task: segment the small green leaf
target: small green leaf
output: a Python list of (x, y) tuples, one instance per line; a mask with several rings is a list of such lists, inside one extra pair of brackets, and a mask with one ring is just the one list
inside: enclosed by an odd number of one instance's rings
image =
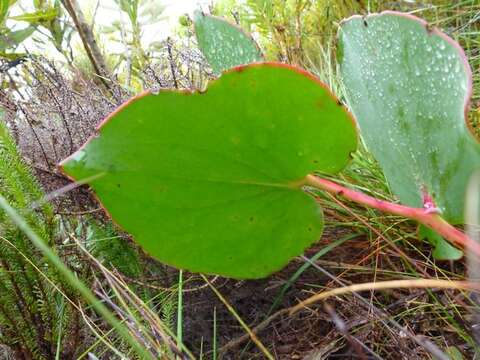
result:
[(162, 91), (157, 95), (145, 94), (130, 101), (113, 113), (89, 142), (62, 164), (64, 171), (77, 180), (90, 178), (89, 183), (114, 220), (130, 233), (147, 252), (164, 263), (197, 272), (212, 273), (238, 278), (260, 278), (278, 270), (322, 235), (322, 211), (314, 199), (301, 190), (305, 176), (317, 170), (327, 173), (336, 173), (347, 164), (357, 145), (357, 134), (354, 122), (320, 82), (304, 72), (281, 64), (256, 64), (237, 68), (211, 83), (205, 92)]
[(463, 252), (460, 250), (454, 247), (449, 243), (441, 236), (437, 233), (421, 224), (420, 223), (418, 230), (418, 234), (420, 239), (427, 239), (434, 248), (434, 250), (432, 254), (435, 259), (440, 260), (457, 260), (463, 258)]
[(30, 13), (26, 13), (19, 15), (15, 16), (11, 16), (10, 19), (18, 21), (22, 21), (27, 22), (34, 25), (53, 20), (57, 17), (58, 13), (58, 9), (54, 7), (45, 10), (41, 10)]
[(467, 127), (465, 116), (466, 109), (471, 93), (471, 72), (464, 54), (459, 45), (438, 30), (430, 28), (425, 22), (410, 15), (392, 12), (381, 13), (365, 17), (355, 16), (344, 22), (340, 27), (341, 71), (346, 90), (348, 103), (358, 121), (367, 146), (379, 162), (393, 191), (405, 205), (422, 207), (425, 193), (430, 196), (443, 213), (443, 218), (452, 223), (462, 223), (466, 185), (472, 172), (480, 166), (480, 146)]
[(8, 49), (14, 49), (25, 40), (32, 35), (35, 30), (34, 26), (30, 26), (24, 29), (13, 31), (7, 31), (0, 35), (0, 53)]
[[(7, 53), (0, 51), (0, 59), (5, 59), (11, 61), (13, 61), (22, 58), (24, 58), (29, 55), (26, 53)], [(1, 44), (0, 47), (1, 49)]]
[(224, 71), (239, 65), (254, 63), (263, 61), (263, 56), (258, 46), (250, 35), (246, 34), (243, 30), (223, 19), (204, 14), (200, 11), (196, 11), (194, 17), (195, 30), (199, 47), (215, 73), (219, 74)]

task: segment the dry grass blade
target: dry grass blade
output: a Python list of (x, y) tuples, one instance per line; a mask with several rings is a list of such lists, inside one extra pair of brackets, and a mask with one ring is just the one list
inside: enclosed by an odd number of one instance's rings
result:
[[(165, 325), (155, 312), (137, 296), (121, 278), (109, 270), (96, 259), (80, 242), (72, 233), (70, 236), (94, 265), (98, 268), (108, 283), (109, 290), (113, 291), (119, 304), (114, 303), (107, 294), (108, 292), (102, 288), (98, 281), (99, 287), (102, 291), (96, 291), (96, 294), (106, 302), (128, 326), (132, 335), (147, 348), (156, 353), (156, 358), (171, 358), (174, 356), (181, 359), (194, 359), (194, 356), (181, 344), (180, 348), (174, 340), (174, 336), (170, 329)], [(171, 353), (169, 357), (165, 354)]]
[(391, 289), (400, 288), (439, 288), (446, 289), (469, 290), (474, 290), (480, 293), (480, 282), (456, 281), (436, 279), (413, 279), (411, 280), (397, 280), (378, 282), (372, 282), (360, 284), (355, 284), (319, 293), (299, 303), (290, 310), (291, 315), (310, 305), (330, 297), (354, 292)]
[[(408, 327), (400, 325), (398, 322), (391, 318), (387, 312), (378, 308), (373, 304), (369, 302), (356, 292), (351, 293), (360, 301), (360, 305), (373, 313), (389, 332), (392, 340), (398, 340), (398, 332), (403, 332), (406, 336), (426, 350), (432, 355), (441, 360), (449, 360), (449, 357), (442, 352), (436, 345), (425, 336), (417, 335)], [(301, 257), (306, 261), (311, 262), (312, 266), (326, 275), (335, 282), (343, 287), (347, 287), (344, 282), (327, 271), (303, 256)], [(412, 358), (413, 352), (409, 358)]]

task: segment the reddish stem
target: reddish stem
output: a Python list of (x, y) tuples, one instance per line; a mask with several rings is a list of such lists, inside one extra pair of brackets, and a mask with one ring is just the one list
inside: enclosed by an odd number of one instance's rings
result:
[(463, 247), (480, 257), (480, 244), (476, 242), (450, 224), (437, 214), (433, 213), (428, 209), (422, 208), (414, 208), (377, 199), (357, 191), (350, 189), (328, 180), (311, 175), (308, 175), (305, 180), (305, 184), (321, 190), (329, 192), (335, 195), (339, 195), (349, 200), (383, 212), (401, 216), (415, 220), (434, 230), (447, 240), (458, 246)]

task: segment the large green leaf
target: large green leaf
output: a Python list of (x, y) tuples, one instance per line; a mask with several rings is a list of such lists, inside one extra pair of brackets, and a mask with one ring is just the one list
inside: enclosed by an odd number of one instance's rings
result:
[(99, 129), (99, 134), (62, 164), (64, 171), (77, 180), (90, 178), (89, 183), (114, 220), (130, 233), (146, 251), (165, 263), (193, 271), (218, 274), (238, 278), (259, 278), (279, 269), (310, 244), (319, 239), (322, 231), (322, 212), (315, 200), (301, 190), (304, 176), (316, 170), (334, 174), (345, 166), (357, 144), (356, 128), (350, 117), (319, 81), (302, 71), (279, 64), (266, 63), (239, 67), (211, 83), (205, 92), (162, 91), (158, 95), (144, 94), (121, 106)]
[(471, 72), (463, 52), (458, 44), (436, 29), (432, 29), (423, 21), (412, 16), (393, 12), (387, 12), (366, 17), (355, 16), (342, 23), (340, 30), (339, 59), (348, 102), (359, 124), (367, 146), (379, 162), (390, 184), (392, 190), (404, 204), (419, 207), (423, 205), (424, 194), (430, 196), (449, 222), (462, 223), (466, 185), (472, 171), (480, 166), (480, 147), (466, 125), (465, 116), (471, 92)]
[(245, 33), (243, 30), (223, 19), (204, 14), (197, 10), (194, 17), (195, 31), (199, 47), (215, 73), (219, 74), (224, 71), (236, 66), (263, 61), (263, 56), (259, 48), (251, 36)]

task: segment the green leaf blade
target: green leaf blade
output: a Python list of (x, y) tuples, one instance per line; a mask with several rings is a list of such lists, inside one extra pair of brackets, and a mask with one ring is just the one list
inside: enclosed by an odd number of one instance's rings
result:
[(12, 16), (9, 18), (13, 20), (27, 22), (33, 25), (38, 25), (50, 21), (54, 20), (59, 14), (59, 10), (55, 7), (50, 8), (29, 13), (24, 13), (16, 16)]
[(358, 122), (367, 146), (379, 162), (393, 191), (405, 205), (422, 207), (424, 194), (430, 195), (441, 210), (445, 219), (453, 223), (462, 223), (466, 184), (471, 173), (480, 166), (480, 147), (467, 127), (465, 119), (466, 107), (471, 95), (471, 72), (463, 52), (458, 44), (436, 29), (432, 29), (423, 21), (412, 16), (393, 12), (386, 12), (362, 18), (358, 16), (352, 17), (343, 23), (339, 32), (341, 73), (346, 87), (348, 102)]
[(78, 180), (100, 176), (89, 183), (114, 220), (134, 236), (147, 252), (167, 264), (197, 272), (212, 273), (238, 278), (261, 278), (279, 269), (320, 237), (323, 227), (322, 212), (315, 200), (300, 190), (305, 175), (317, 170), (334, 173), (344, 168), (357, 144), (356, 128), (349, 115), (316, 80), (295, 69), (278, 64), (256, 64), (231, 71), (212, 83), (204, 93), (161, 92), (157, 95), (146, 94), (121, 107), (99, 130), (99, 135), (63, 163), (64, 172)]
[(258, 46), (250, 35), (246, 34), (242, 29), (234, 25), (223, 19), (208, 15), (206, 15), (199, 11), (195, 12), (194, 21), (195, 31), (199, 47), (215, 73), (220, 74), (225, 71), (236, 66), (259, 62), (264, 60), (263, 56)]

